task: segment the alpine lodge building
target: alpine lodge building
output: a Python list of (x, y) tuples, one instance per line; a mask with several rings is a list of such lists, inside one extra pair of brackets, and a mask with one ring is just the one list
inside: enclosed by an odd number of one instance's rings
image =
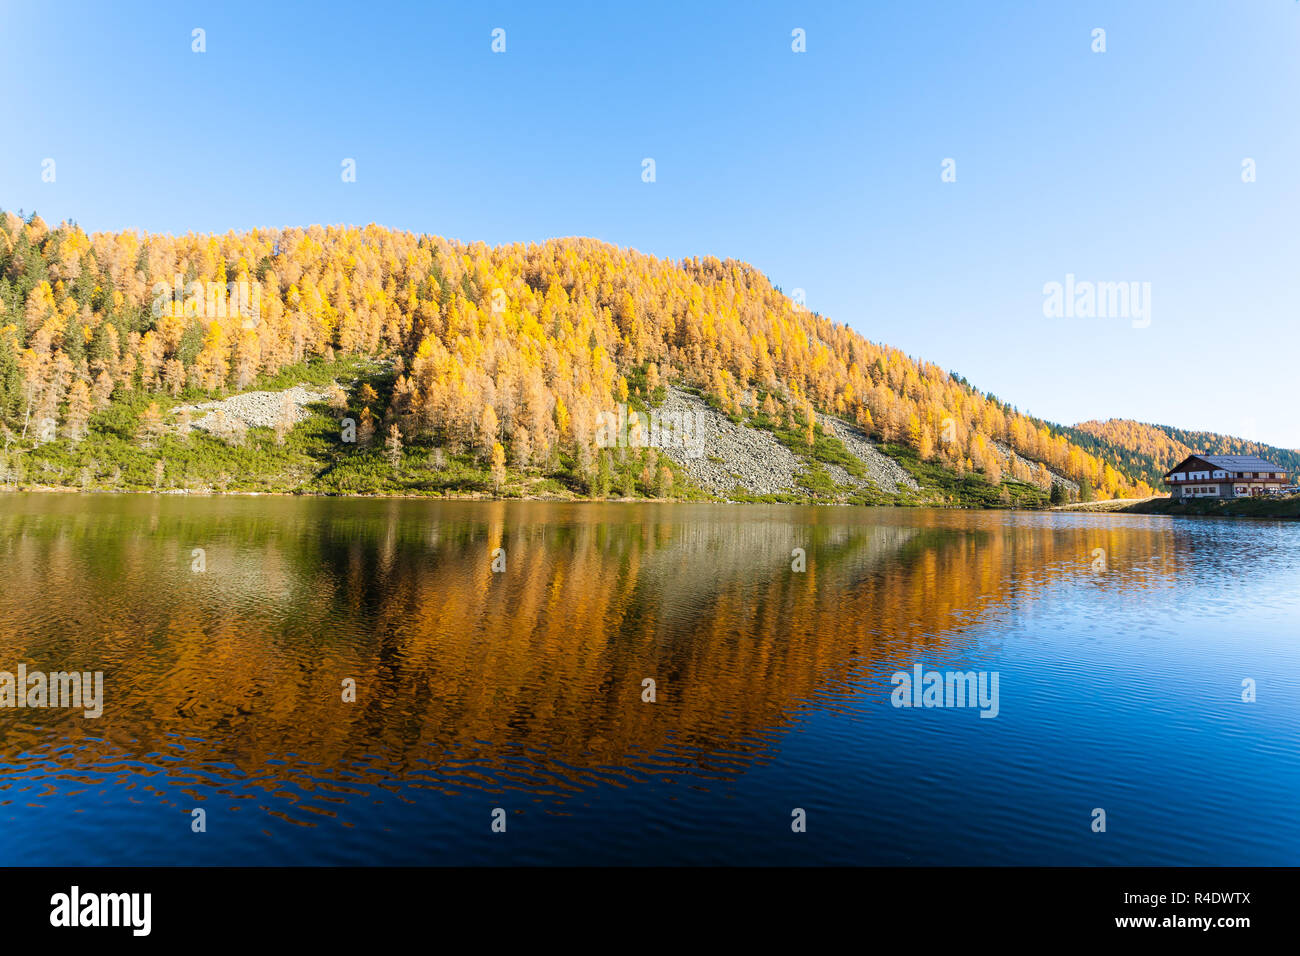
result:
[(1274, 464), (1257, 457), (1232, 455), (1227, 456), (1193, 455), (1188, 457), (1164, 475), (1163, 482), (1170, 488), (1172, 499), (1207, 497), (1227, 499), (1256, 496), (1287, 487), (1287, 472)]

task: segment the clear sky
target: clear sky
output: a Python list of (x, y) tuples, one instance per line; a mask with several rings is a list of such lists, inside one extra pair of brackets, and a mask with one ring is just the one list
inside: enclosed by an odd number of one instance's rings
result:
[[(877, 340), (948, 367), (1024, 410), (1064, 423), (1115, 416), (1213, 430), (1299, 448), (1300, 188), (1300, 4), (1292, 0), (1025, 0), (857, 2), (454, 3), (243, 3), (8, 3), (0, 5), (1, 208), (78, 221), (86, 230), (222, 231), (271, 226), (367, 222), (493, 244), (582, 234), (661, 256), (713, 255), (749, 260), (785, 290), (804, 289), (808, 306)], [(1150, 282), (1150, 318), (1045, 317), (1045, 283)], [(492, 53), (492, 29), (505, 29), (506, 52)], [(356, 160), (356, 183), (341, 181), (343, 159)], [(206, 53), (192, 52), (193, 29), (206, 30)], [(642, 182), (642, 159), (655, 159), (656, 182)], [(806, 53), (792, 51), (793, 29), (805, 30)], [(55, 182), (42, 182), (42, 160), (55, 159)], [(955, 160), (956, 182), (942, 182), (943, 160)], [(1093, 29), (1105, 29), (1105, 53), (1094, 52)], [(1255, 160), (1255, 182), (1243, 182), (1243, 159)]]

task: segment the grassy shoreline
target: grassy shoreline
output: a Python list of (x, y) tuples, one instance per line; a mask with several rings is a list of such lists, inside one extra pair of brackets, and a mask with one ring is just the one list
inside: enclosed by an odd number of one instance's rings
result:
[(1300, 518), (1300, 497), (1280, 498), (1244, 498), (1227, 500), (1207, 498), (1192, 499), (1188, 501), (1176, 501), (1168, 497), (1162, 496), (1142, 499), (1126, 499), (1065, 505), (1054, 509), (1059, 511), (1176, 516), (1289, 519)]

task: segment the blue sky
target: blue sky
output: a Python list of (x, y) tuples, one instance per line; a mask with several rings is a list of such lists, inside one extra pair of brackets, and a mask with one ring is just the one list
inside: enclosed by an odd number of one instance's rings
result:
[[(714, 255), (748, 260), (788, 292), (803, 288), (808, 306), (877, 340), (954, 370), (1023, 409), (1063, 423), (1116, 416), (1214, 430), (1300, 448), (1296, 361), (1300, 289), (1300, 4), (1290, 0), (1092, 2), (600, 3), (313, 4), (309, 13), (254, 3), (74, 4), (55, 1), (0, 7), (0, 114), (7, 136), (0, 158), (0, 205), (99, 230), (212, 231), (320, 223), (371, 223), (493, 244), (583, 234), (662, 256)], [(1150, 283), (1150, 326), (1137, 329), (1129, 318), (1044, 317), (1044, 284), (1075, 281)], [(506, 53), (491, 52), (491, 30), (506, 29)], [(341, 182), (342, 159), (356, 159), (357, 182)], [(206, 30), (206, 53), (191, 52), (193, 28)], [(806, 53), (791, 51), (792, 29), (806, 31)], [(56, 160), (56, 182), (41, 182), (43, 159)], [(940, 181), (945, 158), (956, 160), (956, 182)], [(656, 182), (641, 181), (645, 157), (656, 160)], [(1106, 30), (1106, 52), (1093, 53), (1093, 29)], [(1245, 158), (1255, 160), (1256, 182), (1241, 181)]]

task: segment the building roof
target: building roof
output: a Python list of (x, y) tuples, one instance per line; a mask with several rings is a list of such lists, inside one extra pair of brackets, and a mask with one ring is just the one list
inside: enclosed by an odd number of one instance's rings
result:
[(1203, 460), (1221, 469), (1228, 470), (1261, 471), (1277, 472), (1285, 470), (1279, 466), (1256, 456), (1243, 455), (1211, 456), (1197, 455)]
[(1187, 461), (1193, 458), (1203, 461), (1217, 469), (1233, 472), (1245, 471), (1278, 473), (1287, 471), (1279, 466), (1256, 456), (1246, 455), (1208, 455), (1194, 454), (1166, 473), (1168, 474), (1185, 468)]

